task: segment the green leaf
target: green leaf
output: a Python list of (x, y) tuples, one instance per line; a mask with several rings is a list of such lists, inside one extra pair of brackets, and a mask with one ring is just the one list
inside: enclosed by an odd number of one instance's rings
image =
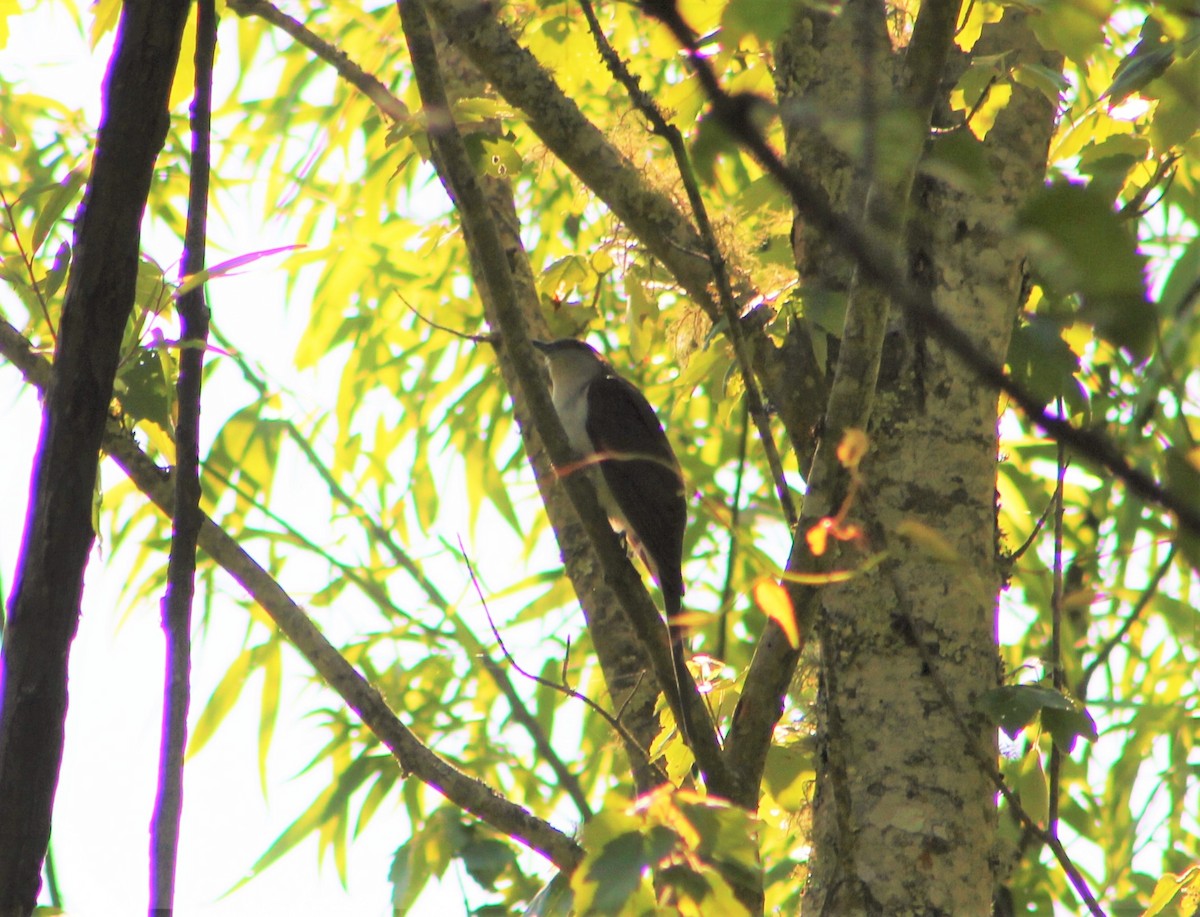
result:
[(355, 826), (354, 833), (356, 838), (370, 821), (380, 805), (394, 785), (398, 776), (398, 770), (390, 768), (381, 769), (363, 801)]
[(1153, 16), (1147, 16), (1143, 22), (1139, 41), (1130, 54), (1122, 60), (1114, 72), (1113, 81), (1102, 96), (1110, 98), (1110, 106), (1114, 106), (1131, 94), (1141, 90), (1164, 73), (1175, 58), (1175, 43), (1164, 36), (1161, 25)]
[(1007, 358), (1007, 363), (1013, 379), (1037, 398), (1044, 407), (1062, 396), (1074, 415), (1087, 409), (1086, 392), (1078, 378), (1079, 359), (1062, 337), (1059, 323), (1050, 318), (1034, 314), (1028, 321), (1018, 323), (1013, 333)]
[[(1200, 454), (1194, 449), (1186, 449), (1172, 446), (1166, 450), (1166, 482), (1169, 489), (1186, 500), (1194, 508), (1200, 508)], [(1200, 535), (1180, 526), (1177, 530), (1175, 538), (1176, 542), (1193, 569), (1200, 570)]]
[(406, 914), (411, 909), (427, 881), (428, 875), (414, 865), (414, 851), (418, 848), (414, 840), (410, 840), (396, 849), (389, 872), (389, 881), (392, 885), (392, 906), (396, 914)]
[(623, 913), (626, 904), (642, 884), (643, 872), (648, 864), (645, 851), (644, 839), (640, 832), (632, 831), (621, 835), (605, 844), (600, 854), (590, 864), (587, 874), (588, 881), (596, 883), (597, 887), (592, 902), (592, 910), (607, 914)]
[(1150, 123), (1150, 133), (1156, 150), (1164, 152), (1184, 146), (1200, 129), (1200, 51), (1196, 51), (1171, 65), (1153, 85), (1154, 93), (1159, 100)]
[(787, 811), (800, 812), (810, 804), (811, 791), (816, 779), (811, 748), (803, 747), (798, 743), (787, 745), (773, 745), (769, 748), (764, 774), (764, 783), (778, 804)]
[[(1182, 891), (1196, 893), (1200, 888), (1200, 866), (1189, 868), (1185, 873), (1177, 875), (1169, 873), (1164, 874), (1155, 884), (1153, 896), (1141, 917), (1157, 917), (1176, 897)], [(1186, 912), (1181, 909), (1181, 913), (1195, 913), (1194, 904), (1190, 911)]]
[(515, 855), (509, 845), (495, 838), (485, 838), (471, 841), (462, 847), (459, 855), (469, 875), (482, 887), (494, 891), (496, 883), (507, 869), (515, 865)]
[(659, 881), (663, 884), (669, 886), (676, 897), (685, 897), (698, 905), (703, 903), (710, 894), (712, 889), (704, 874), (683, 863), (672, 865), (661, 871)]
[[(166, 431), (173, 431), (174, 375), (174, 361), (165, 347), (140, 347), (135, 359), (121, 367), (115, 383), (115, 392), (124, 411), (135, 419), (153, 422)], [(163, 363), (171, 364), (170, 376)]]
[(790, 24), (796, 11), (802, 4), (796, 0), (730, 0), (722, 14), (721, 24), (723, 32), (722, 39), (727, 46), (734, 46), (745, 34), (753, 34), (764, 44), (770, 44), (780, 37)]
[(1081, 736), (1091, 741), (1096, 741), (1098, 734), (1095, 722), (1086, 709), (1075, 708), (1064, 710), (1045, 706), (1041, 714), (1041, 722), (1050, 734), (1056, 746), (1065, 753), (1070, 753), (1074, 748), (1077, 738)]
[(212, 737), (221, 723), (236, 703), (246, 682), (257, 648), (246, 648), (236, 658), (211, 694), (188, 739), (187, 758), (191, 758), (198, 754)]
[(81, 167), (70, 171), (64, 179), (48, 193), (38, 213), (33, 230), (30, 257), (36, 255), (52, 229), (61, 218), (66, 208), (77, 200), (87, 176), (87, 171)]
[(1170, 270), (1160, 296), (1160, 311), (1163, 316), (1176, 316), (1189, 305), (1188, 296), (1193, 302), (1200, 297), (1200, 289), (1196, 285), (1200, 272), (1200, 236), (1195, 236), (1177, 258)]
[(52, 300), (61, 287), (62, 282), (66, 279), (71, 259), (72, 250), (69, 242), (63, 241), (57, 249), (53, 263), (47, 274), (42, 287), (42, 294), (48, 300)]
[(1113, 0), (1072, 0), (1068, 3), (1061, 0), (1029, 0), (1029, 4), (1036, 12), (1028, 17), (1028, 22), (1043, 47), (1052, 51), (1060, 51), (1082, 67), (1086, 67), (1089, 59), (1097, 50), (1103, 48), (1103, 28), (1107, 22), (1114, 5)]
[(1118, 196), (1124, 189), (1130, 171), (1149, 157), (1151, 150), (1149, 142), (1144, 138), (1126, 134), (1113, 134), (1099, 143), (1087, 144), (1079, 155), (1079, 171), (1092, 177), (1091, 187), (1111, 202), (1115, 202)]
[(467, 835), (458, 812), (444, 805), (431, 814), (421, 829), (406, 843), (396, 850), (389, 875), (393, 887), (392, 904), (397, 913), (408, 913), (430, 878), (440, 877), (466, 841)]
[(1093, 322), (1098, 334), (1142, 359), (1148, 356), (1154, 343), (1155, 316), (1147, 301), (1144, 277), (1145, 261), (1128, 226), (1116, 215), (1105, 196), (1092, 188), (1061, 181), (1039, 191), (1024, 208), (1018, 221), (1028, 244), (1036, 278), (1047, 290), (1057, 294), (1078, 293), (1082, 299), (1081, 317)]
[(264, 677), (260, 708), (258, 744), (258, 762), (260, 783), (264, 798), (268, 796), (267, 760), (278, 717), (282, 679), (282, 666), (281, 639), (273, 638), (261, 646), (261, 661)]
[(679, 801), (678, 807), (700, 834), (698, 849), (704, 859), (722, 863), (741, 872), (751, 881), (761, 870), (758, 840), (759, 826), (757, 819), (745, 810), (711, 797), (702, 802)]
[(1039, 685), (1015, 685), (996, 688), (985, 693), (980, 699), (978, 705), (1010, 738), (1014, 738), (1045, 709), (1054, 709), (1064, 711), (1074, 711), (1077, 707), (1072, 700), (1052, 688)]
[(1025, 758), (1016, 782), (1016, 789), (1022, 807), (1035, 822), (1044, 823), (1047, 818), (1049, 809), (1049, 785), (1047, 775), (1043, 766), (1042, 756), (1037, 749), (1033, 749)]

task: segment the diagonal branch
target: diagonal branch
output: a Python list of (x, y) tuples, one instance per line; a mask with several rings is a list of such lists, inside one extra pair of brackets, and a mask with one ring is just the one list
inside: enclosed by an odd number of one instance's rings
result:
[[(473, 658), (478, 659), (508, 701), (515, 721), (527, 731), (540, 756), (560, 777), (560, 781), (585, 819), (591, 815), (585, 796), (538, 720), (529, 715), (524, 702), (507, 673), (454, 611), (451, 604), (413, 558), (395, 539), (388, 529), (344, 489), (293, 420), (284, 419), (284, 430), (325, 484), (332, 498), (360, 522), (375, 544), (382, 545), (394, 562), (406, 572), (453, 627), (453, 639)], [(404, 614), (391, 603), (386, 594), (361, 577), (351, 568), (325, 552), (324, 558), (339, 569), (343, 576), (356, 578), (361, 588), (373, 597), (383, 611)], [(242, 356), (214, 328), (214, 335), (230, 355), (246, 380), (262, 397), (268, 388)], [(439, 636), (450, 636), (410, 618), (412, 624)], [(305, 538), (280, 518), (278, 523), (293, 531), (297, 538)], [(313, 551), (322, 551), (317, 545), (309, 545)]]
[[(609, 583), (603, 580), (602, 568), (593, 557), (568, 505), (568, 496), (551, 483), (552, 471), (536, 438), (527, 438), (527, 449), (557, 535), (564, 550), (568, 573), (576, 584), (605, 677), (615, 697), (621, 697), (631, 729), (639, 734), (638, 748), (648, 744), (658, 730), (658, 720), (654, 713), (652, 684), (641, 690), (643, 673), (648, 666), (644, 650), (635, 637)], [(243, 0), (237, 8), (247, 14), (256, 14), (288, 31), (378, 104), (380, 110), (398, 119), (407, 115), (407, 110), (376, 78), (347, 63), (347, 56), (263, 0)], [(495, 219), (504, 252), (512, 254), (510, 264), (527, 321), (536, 329), (540, 320), (534, 281), (524, 252), (510, 187), (503, 180), (483, 180), (488, 210), (478, 217)], [(497, 328), (495, 300), (487, 284), (480, 248), (468, 230), (464, 235), (468, 255), (489, 322)], [(517, 371), (504, 350), (500, 351), (499, 365), (509, 391), (513, 393), (518, 423), (524, 425), (527, 414), (518, 382)], [(642, 791), (658, 784), (654, 770), (634, 767), (634, 780)], [(401, 565), (426, 589), (427, 582), (413, 566), (401, 560)], [(446, 46), (447, 55), (455, 49)], [(461, 69), (454, 71), (461, 78)]]
[[(752, 121), (745, 98), (729, 94), (720, 84), (713, 69), (696, 46), (686, 25), (676, 12), (666, 23), (689, 52), (699, 79), (712, 104), (714, 116), (784, 188), (801, 214), (812, 224), (837, 241), (867, 279), (891, 292), (892, 299), (912, 321), (926, 328), (940, 343), (953, 353), (983, 382), (1009, 397), (1033, 423), (1056, 441), (1061, 441), (1084, 460), (1118, 477), (1130, 492), (1175, 514), (1183, 527), (1193, 534), (1200, 534), (1200, 509), (1191, 500), (1132, 465), (1112, 440), (1100, 432), (1075, 426), (1070, 421), (1054, 415), (1028, 390), (1010, 377), (1008, 373), (934, 304), (930, 291), (913, 283), (893, 249), (850, 217), (835, 211), (823, 189), (784, 163)], [(654, 3), (654, 13), (665, 4)]]
[[(429, 24), (419, 0), (400, 0), (398, 6), (418, 85), (429, 122), (429, 132), (437, 164), (459, 210), (465, 231), (479, 252), (480, 279), (492, 297), (506, 353), (514, 369), (518, 385), (552, 461), (559, 469), (569, 465), (573, 455), (546, 387), (540, 366), (529, 342), (508, 258), (462, 139), (451, 117)], [(581, 475), (568, 475), (560, 479), (599, 558), (609, 586), (613, 589), (651, 659), (659, 685), (671, 685), (674, 675), (663, 622), (640, 579), (619, 544), (589, 482)], [(682, 692), (687, 711), (675, 710), (677, 717), (688, 717), (696, 757), (714, 789), (727, 784), (715, 733), (695, 686)]]
[(668, 121), (654, 100), (644, 90), (604, 35), (590, 0), (579, 1), (600, 54), (612, 74), (625, 88), (633, 104), (649, 122), (653, 131), (667, 141), (675, 160), (711, 267), (719, 305), (744, 383), (749, 413), (759, 435), (786, 524), (791, 530), (797, 522), (796, 511), (789, 487), (784, 476), (783, 465), (770, 428), (770, 421), (754, 370), (751, 349), (741, 322), (725, 259), (716, 238), (682, 134), (679, 129)]
[(340, 76), (367, 96), (385, 115), (394, 120), (402, 120), (408, 116), (408, 107), (390, 91), (377, 77), (366, 71), (339, 48), (321, 38), (300, 22), (265, 0), (228, 0), (228, 7), (240, 17), (256, 16), (282, 30), (321, 59), (332, 65)]
[[(274, 579), (222, 529), (205, 516), (198, 545), (236, 580), (270, 617), (301, 654), (393, 754), (405, 774), (411, 774), (472, 815), (529, 847), (566, 872), (574, 868), (582, 858), (582, 850), (572, 838), (505, 798), (483, 782), (466, 775), (432, 751), (397, 718), (379, 692), (332, 646), (313, 622)], [(174, 496), (170, 475), (140, 450), (117, 419), (111, 418), (104, 433), (103, 449), (167, 516), (173, 511)], [(21, 334), (6, 322), (0, 321), (0, 352), (21, 370), (27, 380), (44, 392), (53, 374), (49, 362), (36, 354)]]
[[(713, 289), (717, 272), (706, 241), (672, 199), (648, 184), (643, 173), (619, 151), (566, 94), (543, 65), (515, 37), (487, 0), (424, 0), (430, 14), (508, 103), (521, 110), (533, 132), (588, 189), (603, 201), (648, 251), (664, 265), (675, 281), (715, 325), (722, 321), (723, 311)], [(812, 365), (811, 346), (778, 348), (761, 329), (747, 322), (749, 357), (766, 398), (781, 419), (797, 456), (808, 456), (824, 395), (820, 371)], [(755, 299), (756, 291), (739, 292), (747, 303)]]

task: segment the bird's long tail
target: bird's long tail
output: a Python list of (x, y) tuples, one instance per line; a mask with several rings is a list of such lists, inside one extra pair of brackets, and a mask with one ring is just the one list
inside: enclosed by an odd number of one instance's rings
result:
[(690, 746), (689, 733), (687, 727), (686, 699), (685, 686), (689, 684), (691, 677), (686, 663), (685, 652), (685, 642), (686, 636), (683, 627), (677, 624), (681, 610), (681, 595), (670, 589), (664, 589), (664, 602), (671, 646), (674, 677), (674, 690), (680, 715), (677, 719), (681, 733)]

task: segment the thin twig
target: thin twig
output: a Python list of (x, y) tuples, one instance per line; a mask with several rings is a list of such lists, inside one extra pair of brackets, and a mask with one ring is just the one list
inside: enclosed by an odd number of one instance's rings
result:
[[(544, 382), (541, 368), (527, 337), (526, 322), (505, 249), (461, 135), (449, 112), (450, 108), (424, 4), (418, 0), (399, 0), (398, 5), (422, 104), (429, 118), (429, 133), (434, 161), (445, 184), (449, 187), (464, 224), (477, 250), (481, 284), (489, 289), (496, 322), (504, 336), (506, 355), (535, 425), (552, 462), (559, 468), (570, 463), (571, 449)], [(577, 475), (569, 475), (561, 481), (607, 576), (606, 584), (615, 593), (654, 668), (659, 685), (670, 685), (675, 674), (661, 616), (618, 542), (589, 482)], [(678, 718), (688, 719), (692, 748), (713, 792), (726, 796), (734, 780), (724, 762), (707, 711), (693, 686), (678, 693), (664, 691)]]
[(976, 102), (966, 114), (961, 122), (948, 127), (933, 127), (930, 131), (935, 135), (942, 135), (955, 133), (967, 128), (983, 106), (989, 95), (992, 88), (998, 81), (998, 77), (993, 75), (985, 85)]
[(499, 343), (500, 337), (499, 333), (493, 332), (482, 334), (470, 334), (438, 323), (427, 317), (417, 310), (400, 292), (396, 290), (396, 295), (404, 306), (420, 321), (434, 329), (451, 335), (459, 339), (477, 343), (486, 343), (495, 345)]
[(240, 17), (256, 16), (280, 29), (310, 50), (319, 58), (334, 67), (338, 75), (362, 92), (392, 121), (403, 121), (409, 117), (407, 106), (386, 87), (377, 77), (366, 71), (339, 48), (319, 37), (302, 23), (265, 0), (229, 0), (228, 7)]
[[(568, 653), (564, 658), (561, 682), (555, 682), (524, 670), (507, 648), (492, 616), (472, 563), (460, 537), (459, 546), (473, 586), (480, 601), (490, 627), (504, 658), (519, 674), (535, 683), (551, 689), (565, 696), (582, 702), (605, 721), (614, 731), (618, 733), (629, 748), (637, 750), (647, 761), (651, 762), (649, 754), (621, 722), (618, 716), (611, 715), (592, 699), (570, 687), (566, 675)], [(560, 779), (565, 775), (573, 783), (582, 798), (582, 790), (578, 788), (578, 781), (564, 766)], [(582, 799), (583, 807), (590, 814), (585, 797)], [(665, 782), (666, 776), (661, 774)]]
[[(360, 574), (352, 565), (344, 564), (310, 541), (291, 525), (226, 479), (225, 484), (240, 494), (291, 534), (353, 581), (386, 613), (393, 613), (404, 618), (431, 636), (455, 641), (480, 662), (509, 702), (515, 720), (526, 730), (546, 761), (557, 771), (567, 769), (550, 745), (540, 722), (526, 714), (519, 695), (507, 674), (489, 655), (460, 617), (454, 614), (451, 605), (416, 562), (395, 540), (390, 531), (344, 490), (314, 449), (310, 441), (291, 420), (286, 420), (283, 427), (324, 482), (334, 500), (352, 513), (367, 530), (376, 544), (383, 546), (394, 560), (414, 581), (454, 628), (454, 633), (446, 633), (413, 617), (396, 606), (382, 587)], [(223, 344), (249, 384), (264, 397), (268, 388), (236, 349), (214, 329), (214, 336)], [(586, 794), (572, 791), (570, 782), (563, 783), (584, 818), (588, 818)]]
[[(501, 795), (480, 780), (463, 773), (424, 744), (396, 716), (378, 690), (328, 642), (320, 630), (271, 575), (246, 553), (232, 537), (206, 516), (200, 533), (199, 546), (220, 566), (227, 571), (268, 614), (288, 640), (396, 758), (403, 771), (417, 777), (465, 811), (515, 839), (566, 872), (573, 870), (583, 858), (582, 849), (575, 840)], [(119, 420), (112, 418), (104, 432), (103, 449), (160, 510), (170, 517), (175, 497), (168, 472), (138, 448)], [(9, 323), (0, 318), (0, 353), (18, 367), (27, 379), (45, 393), (52, 375), (49, 361), (35, 352), (29, 341)]]
[(337, 571), (337, 577), (355, 585), (374, 603), (385, 617), (394, 616), (425, 635), (449, 642), (456, 642), (459, 635), (441, 630), (422, 621), (394, 604), (383, 585), (368, 577), (363, 575), (355, 565), (341, 561), (325, 548), (313, 541), (296, 527), (219, 469), (209, 465), (206, 469), (206, 474), (244, 501), (268, 520), (279, 526), (281, 531), (303, 549), (310, 552)]
[(1052, 498), (1047, 504), (1028, 538), (1014, 551), (1006, 558), (1008, 565), (1013, 565), (1027, 552), (1034, 543), (1055, 507), (1055, 503)]
[(1129, 632), (1157, 593), (1158, 587), (1176, 557), (1177, 545), (1173, 543), (1161, 565), (1156, 570), (1128, 616), (1117, 631), (1098, 650), (1094, 659), (1087, 665), (1076, 687), (1075, 694), (1082, 701), (1086, 700), (1089, 685), (1097, 670), (1104, 665), (1115, 648), (1123, 644)]
[(611, 73), (625, 88), (632, 102), (649, 122), (653, 131), (667, 141), (674, 157), (713, 275), (719, 302), (745, 388), (750, 414), (758, 431), (779, 502), (790, 530), (796, 526), (797, 512), (783, 470), (782, 460), (770, 429), (770, 421), (754, 371), (749, 344), (742, 329), (739, 312), (733, 293), (726, 261), (716, 238), (682, 134), (677, 127), (667, 121), (654, 99), (646, 92), (604, 35), (590, 0), (579, 0), (598, 51)]
[[(1118, 212), (1118, 217), (1139, 219), (1159, 204), (1169, 188), (1175, 173), (1174, 166), (1181, 154), (1177, 153), (1170, 153), (1159, 161), (1153, 174), (1146, 184), (1135, 193), (1121, 208)], [(1167, 182), (1158, 201), (1151, 205), (1145, 205), (1150, 193), (1165, 177)]]
[[(540, 725), (514, 690), (508, 698), (513, 718), (522, 725), (534, 740), (540, 759), (548, 764), (556, 775), (559, 785), (570, 796), (583, 819), (590, 819), (593, 813), (586, 795), (577, 777), (567, 766)], [(473, 565), (460, 536), (458, 542), (462, 558), (466, 566), (473, 586), (482, 606), (490, 626), (505, 657), (519, 674), (573, 697), (579, 697), (604, 716), (603, 711), (588, 698), (569, 689), (564, 678), (562, 685), (556, 685), (524, 671), (507, 650), (499, 636)], [(489, 669), (499, 669), (499, 665), (486, 654), (481, 657), (485, 667)], [(496, 678), (498, 684), (512, 686), (508, 679)], [(623, 731), (622, 736), (628, 742), (630, 737)]]
[(985, 353), (981, 346), (935, 306), (930, 291), (912, 283), (890, 248), (883, 245), (853, 220), (835, 211), (826, 193), (801, 173), (787, 166), (752, 122), (746, 98), (727, 93), (720, 84), (710, 63), (696, 46), (693, 34), (669, 0), (646, 1), (642, 7), (665, 23), (687, 53), (717, 119), (779, 183), (808, 222), (835, 239), (872, 281), (890, 292), (892, 298), (912, 320), (922, 324), (944, 346), (957, 356), (980, 380), (1008, 396), (1033, 424), (1089, 461), (1115, 475), (1134, 494), (1175, 514), (1183, 527), (1200, 536), (1200, 506), (1133, 465), (1108, 436), (1096, 430), (1077, 427), (1068, 420), (1051, 414), (1038, 398)]
[(34, 270), (33, 254), (26, 252), (17, 227), (14, 210), (4, 191), (0, 188), (0, 201), (8, 217), (9, 227), (22, 262), (29, 276), (30, 283), (36, 299), (40, 307), (52, 341), (57, 344), (57, 332), (51, 320), (47, 304)]
[(741, 509), (741, 497), (747, 464), (747, 450), (749, 421), (747, 404), (743, 401), (743, 414), (740, 432), (734, 491), (730, 498), (729, 546), (717, 629), (717, 639), (715, 649), (716, 658), (726, 660), (728, 636), (728, 622), (733, 602), (733, 583), (738, 552), (739, 538), (738, 528)]
[[(1068, 461), (1064, 446), (1059, 442), (1057, 451), (1056, 486), (1053, 500), (1054, 512), (1052, 589), (1050, 610), (1051, 614), (1051, 631), (1050, 662), (1053, 686), (1058, 691), (1063, 691), (1065, 684), (1062, 657), (1063, 548), (1064, 488)], [(1048, 775), (1048, 805), (1046, 834), (1058, 839), (1059, 808), (1060, 804), (1062, 754), (1057, 741), (1051, 741)], [(1061, 396), (1058, 400), (1058, 411), (1062, 412), (1063, 406)]]
[[(184, 764), (187, 736), (187, 718), (191, 697), (191, 633), (198, 537), (204, 516), (200, 508), (199, 426), (204, 355), (210, 318), (203, 283), (183, 294), (176, 303), (181, 321), (181, 348), (177, 386), (178, 419), (175, 430), (174, 510), (166, 589), (161, 609), (166, 642), (161, 741), (157, 793), (150, 826), (150, 910), (157, 915), (173, 913), (179, 837), (183, 802)], [(212, 72), (216, 46), (217, 20), (214, 0), (198, 0), (194, 58), (194, 94), (191, 109), (191, 149), (187, 220), (180, 269), (182, 277), (200, 273), (205, 268), (211, 148)]]

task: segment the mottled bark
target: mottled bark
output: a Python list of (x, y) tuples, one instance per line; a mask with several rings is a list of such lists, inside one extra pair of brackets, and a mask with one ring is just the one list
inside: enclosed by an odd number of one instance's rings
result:
[[(820, 639), (819, 758), (813, 829), (814, 859), (805, 912), (938, 915), (989, 914), (996, 877), (994, 784), (995, 728), (974, 709), (978, 696), (996, 685), (999, 673), (995, 628), (999, 576), (995, 557), (995, 490), (997, 447), (997, 392), (922, 331), (894, 313), (885, 342), (870, 429), (871, 452), (863, 466), (865, 484), (853, 515), (866, 531), (870, 550), (889, 549), (889, 560), (871, 573), (826, 591), (817, 630)], [(915, 189), (908, 236), (915, 279), (931, 288), (938, 308), (1002, 362), (1022, 290), (1023, 252), (1008, 230), (1015, 212), (1043, 178), (1055, 112), (1047, 98), (1016, 85), (1011, 100), (986, 140), (993, 180), (985, 190), (956, 188), (921, 179)], [(1054, 66), (1042, 55), (1020, 17), (1009, 14), (986, 38), (1028, 60)], [(951, 557), (933, 556), (927, 538), (906, 539), (901, 533), (913, 523), (934, 534), (953, 552)]]
[[(640, 748), (626, 748), (637, 792), (644, 792), (659, 784), (662, 778), (645, 753), (661, 729), (655, 709), (660, 691), (644, 648), (612, 589), (606, 584), (603, 566), (597, 562), (586, 534), (565, 491), (557, 483), (554, 470), (534, 426), (514, 367), (501, 349), (499, 367), (514, 401), (514, 413), (558, 538), (569, 577), (578, 589), (580, 603), (610, 695), (611, 710), (620, 710), (623, 723)], [(520, 223), (510, 182), (500, 177), (481, 175), (480, 184), (505, 250), (519, 303), (530, 333), (547, 340), (551, 336), (544, 318), (527, 252), (520, 238)], [(438, 40), (438, 56), (450, 99), (485, 97), (492, 92), (479, 73), (455, 45)], [(480, 252), (467, 226), (465, 236), (474, 279), (485, 284)], [(484, 285), (481, 297), (490, 328), (499, 328), (493, 297)]]

